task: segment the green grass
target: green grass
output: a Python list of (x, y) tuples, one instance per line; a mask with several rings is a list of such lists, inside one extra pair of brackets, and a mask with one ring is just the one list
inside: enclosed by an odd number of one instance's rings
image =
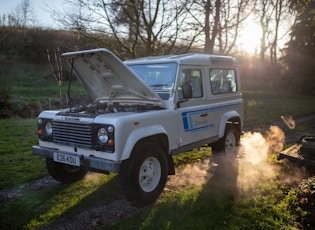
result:
[(203, 158), (208, 157), (211, 155), (211, 147), (202, 147), (197, 149), (197, 148), (192, 150), (192, 151), (177, 155), (173, 156), (174, 164), (176, 168), (179, 168), (188, 163), (192, 163), (197, 161)]
[(14, 202), (10, 202), (5, 204), (1, 204), (0, 215), (2, 217), (0, 220), (0, 229), (32, 229), (47, 225), (53, 222), (59, 218), (66, 218), (78, 212), (83, 211), (88, 207), (92, 207), (98, 205), (106, 204), (116, 199), (121, 198), (117, 181), (116, 174), (108, 175), (95, 175), (91, 174), (85, 179), (72, 184), (61, 185), (61, 184), (55, 186), (49, 189), (42, 189), (36, 190), (33, 186), (28, 184), (23, 187), (23, 195)]
[(292, 94), (286, 94), (274, 92), (250, 91), (245, 91), (243, 95), (245, 103), (245, 125), (251, 127), (259, 127), (274, 123), (275, 122), (281, 122), (281, 116), (291, 116), (294, 118), (292, 119), (307, 115), (315, 114), (315, 102), (314, 97)]
[(36, 119), (26, 119), (22, 120), (6, 119), (0, 119), (0, 125), (1, 129), (0, 134), (0, 156), (1, 160), (0, 169), (0, 189), (19, 185), (28, 181), (33, 180), (46, 174), (44, 159), (31, 153), (31, 147), (38, 143), (37, 136), (37, 128)]
[[(15, 105), (20, 103), (41, 102), (57, 101), (60, 99), (59, 92), (59, 88), (55, 79), (51, 73), (50, 69), (47, 61), (47, 64), (39, 65), (20, 63), (11, 68), (9, 72), (8, 72), (10, 96), (11, 96), (10, 102)], [(87, 96), (86, 92), (82, 85), (78, 81), (74, 80), (71, 86), (71, 96)], [(63, 98), (66, 94), (68, 89), (69, 81), (64, 81), (61, 87)]]
[(132, 217), (128, 218), (117, 224), (104, 226), (100, 229), (219, 229), (290, 229), (294, 228), (294, 221), (296, 217), (290, 213), (288, 200), (293, 197), (290, 195), (284, 195), (282, 190), (280, 190), (278, 186), (274, 185), (276, 181), (270, 181), (266, 184), (255, 184), (257, 192), (250, 195), (240, 195), (234, 187), (218, 187), (215, 183), (209, 182), (206, 185), (190, 187), (180, 192), (173, 192), (160, 199), (157, 204), (145, 208)]

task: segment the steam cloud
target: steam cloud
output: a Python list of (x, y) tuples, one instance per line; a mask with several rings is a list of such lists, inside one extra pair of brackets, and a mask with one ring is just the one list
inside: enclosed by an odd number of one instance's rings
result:
[[(283, 150), (285, 143), (285, 133), (277, 126), (270, 126), (269, 130), (263, 133), (259, 132), (246, 132), (241, 138), (240, 142), (239, 155), (237, 159), (236, 167), (223, 167), (223, 171), (229, 171), (224, 173), (224, 175), (231, 175), (236, 173), (236, 177), (234, 183), (236, 182), (236, 186), (240, 195), (245, 196), (249, 195), (257, 188), (257, 184), (267, 181), (272, 183), (275, 179), (279, 179), (286, 184), (299, 183), (306, 173), (305, 168), (291, 167), (289, 161), (283, 162), (289, 166), (284, 173), (283, 168), (276, 164), (268, 162), (269, 156), (272, 154), (277, 154)], [(171, 177), (167, 184), (166, 190), (177, 190), (188, 185), (206, 183), (219, 173), (217, 169), (222, 168), (222, 162), (218, 162), (214, 159), (210, 158), (206, 158), (194, 164), (188, 165), (182, 169), (177, 171), (175, 176)], [(295, 122), (291, 116), (280, 116), (283, 121), (290, 129), (294, 129), (296, 125)], [(228, 183), (228, 180), (222, 180), (222, 183)]]
[(273, 152), (279, 152), (283, 149), (285, 142), (285, 135), (283, 131), (279, 127), (275, 126), (270, 126), (270, 128), (267, 132), (265, 137), (259, 132), (253, 132), (255, 133), (248, 132), (243, 135), (241, 139), (241, 149), (240, 149), (243, 154), (243, 158), (248, 162), (255, 165), (262, 163), (266, 161), (268, 156), (268, 153)]
[(283, 131), (277, 126), (270, 126), (269, 130), (266, 132), (265, 136), (259, 132), (248, 132), (243, 135), (241, 139), (241, 144), (240, 151), (241, 155), (238, 162), (238, 170), (237, 185), (240, 191), (243, 191), (252, 188), (256, 183), (261, 181), (270, 179), (275, 177), (278, 170), (277, 170), (276, 166), (272, 165), (267, 162), (269, 154), (279, 152), (283, 149), (285, 142), (285, 135)]

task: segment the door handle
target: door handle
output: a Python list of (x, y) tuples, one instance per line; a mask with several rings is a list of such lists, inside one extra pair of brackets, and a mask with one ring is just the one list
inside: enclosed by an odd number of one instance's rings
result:
[(200, 115), (200, 117), (204, 117), (208, 116), (208, 113), (204, 113)]

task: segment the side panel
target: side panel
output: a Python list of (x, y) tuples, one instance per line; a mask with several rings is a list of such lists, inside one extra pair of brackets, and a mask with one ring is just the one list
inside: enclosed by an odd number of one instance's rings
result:
[(157, 111), (153, 111), (140, 113), (135, 113), (134, 115), (122, 117), (117, 121), (115, 128), (115, 150), (116, 160), (119, 161), (127, 159), (130, 155), (136, 143), (140, 140), (147, 137), (158, 134), (165, 134), (168, 138), (169, 149), (177, 148), (178, 126), (177, 128), (178, 120), (178, 111), (174, 110), (161, 110)]
[(144, 138), (158, 134), (164, 134), (167, 136), (166, 130), (165, 130), (163, 126), (159, 125), (152, 125), (150, 126), (142, 127), (138, 129), (133, 130), (129, 135), (129, 137), (122, 151), (121, 157), (120, 159), (121, 161), (129, 158), (134, 146), (135, 146), (138, 141)]
[(179, 109), (181, 112), (181, 117), (179, 121), (180, 137), (181, 142), (179, 146), (183, 146), (188, 144), (217, 136), (220, 138), (224, 135), (225, 124), (228, 119), (232, 117), (240, 117), (240, 115), (242, 104), (242, 100), (232, 100), (232, 101), (221, 103), (208, 104), (207, 106), (203, 105), (199, 107), (194, 109), (193, 108), (187, 109)]

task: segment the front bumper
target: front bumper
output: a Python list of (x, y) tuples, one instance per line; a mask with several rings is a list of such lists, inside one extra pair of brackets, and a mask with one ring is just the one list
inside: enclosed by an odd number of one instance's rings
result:
[(49, 158), (53, 158), (53, 155), (56, 151), (58, 154), (58, 152), (70, 155), (76, 156), (80, 158), (80, 164), (81, 166), (85, 166), (89, 168), (89, 170), (93, 171), (106, 173), (113, 172), (119, 172), (120, 167), (120, 163), (108, 160), (98, 158), (91, 156), (85, 156), (72, 153), (62, 152), (59, 151), (55, 149), (53, 149), (37, 146), (33, 146), (32, 148), (34, 154), (42, 156)]

